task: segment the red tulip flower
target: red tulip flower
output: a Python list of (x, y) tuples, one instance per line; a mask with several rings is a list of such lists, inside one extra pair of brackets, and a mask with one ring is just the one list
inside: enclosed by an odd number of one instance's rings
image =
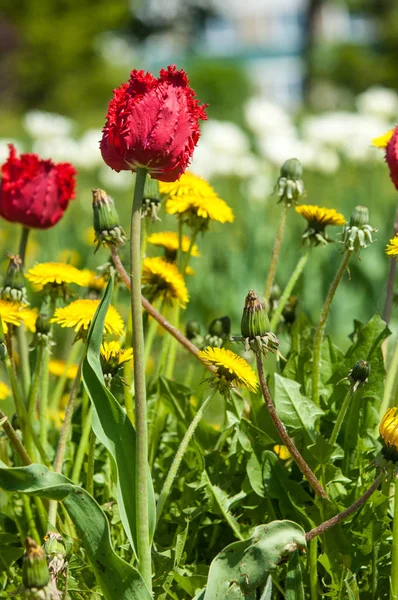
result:
[(388, 165), (390, 172), (390, 176), (394, 185), (398, 190), (398, 126), (393, 131), (391, 138), (388, 142), (386, 149), (386, 161)]
[(45, 229), (52, 227), (61, 219), (68, 205), (69, 201), (75, 197), (75, 177), (76, 172), (73, 166), (68, 163), (55, 164), (50, 160), (42, 160), (35, 154), (21, 154), (18, 159), (15, 147), (10, 144), (10, 155), (1, 168), (2, 177), (0, 185), (0, 215), (8, 221), (19, 223), (26, 227)]
[(198, 121), (207, 119), (205, 111), (206, 106), (200, 106), (194, 92), (189, 86), (187, 76), (183, 70), (179, 70), (174, 65), (160, 71), (160, 77), (156, 78), (150, 73), (132, 70), (129, 82), (114, 90), (114, 95), (109, 104), (107, 117), (100, 146), (103, 159), (114, 171), (129, 170), (133, 171), (141, 167), (147, 169), (152, 178), (167, 182), (173, 182), (183, 174), (191, 158), (200, 134)]

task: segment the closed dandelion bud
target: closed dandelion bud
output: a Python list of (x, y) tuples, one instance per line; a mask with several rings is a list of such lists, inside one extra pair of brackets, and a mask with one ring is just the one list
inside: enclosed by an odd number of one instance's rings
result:
[(301, 163), (295, 158), (285, 161), (280, 170), (280, 176), (277, 181), (274, 192), (280, 197), (279, 202), (285, 202), (289, 206), (297, 202), (305, 196), (304, 184), (302, 180), (303, 170)]
[(371, 366), (369, 362), (362, 360), (360, 360), (355, 363), (354, 367), (350, 370), (348, 374), (348, 378), (352, 383), (355, 391), (362, 383), (367, 383), (369, 375), (371, 370)]
[(36, 543), (32, 538), (27, 537), (25, 543), (26, 550), (23, 557), (22, 568), (22, 578), (24, 586), (29, 589), (34, 588), (43, 588), (49, 583), (49, 571), (46, 556), (43, 548)]
[(47, 559), (49, 571), (55, 576), (64, 569), (67, 563), (66, 560), (66, 547), (62, 536), (56, 532), (48, 532), (45, 537), (43, 546)]
[(186, 335), (189, 340), (192, 340), (199, 335), (200, 335), (200, 324), (196, 321), (192, 320), (187, 323), (186, 328)]
[(350, 220), (350, 226), (362, 227), (369, 224), (369, 211), (367, 207), (359, 205), (355, 207), (352, 213)]
[(124, 231), (119, 222), (119, 217), (115, 207), (113, 199), (104, 191), (100, 189), (95, 189), (92, 191), (93, 197), (93, 222), (95, 233), (95, 241), (98, 249), (101, 244), (120, 245), (124, 245), (126, 239)]
[(1, 298), (5, 300), (27, 304), (27, 299), (24, 274), (23, 271), (23, 263), (19, 255), (9, 255), (9, 263), (2, 287), (0, 292)]
[(225, 316), (220, 318), (214, 319), (209, 326), (208, 333), (212, 336), (217, 336), (225, 339), (230, 336), (231, 326), (231, 322), (229, 316)]
[(348, 250), (355, 251), (358, 255), (362, 248), (366, 248), (370, 243), (374, 243), (375, 240), (372, 239), (372, 233), (378, 231), (369, 224), (369, 212), (366, 206), (356, 206), (352, 213), (349, 224), (345, 225), (342, 237), (342, 242)]
[(245, 306), (243, 312), (241, 323), (241, 333), (243, 338), (253, 339), (257, 337), (263, 337), (269, 330), (270, 326), (264, 303), (260, 301), (254, 290), (250, 290), (245, 300)]
[(145, 180), (144, 190), (143, 194), (142, 211), (142, 217), (148, 217), (153, 221), (160, 220), (158, 217), (158, 213), (160, 208), (161, 198), (159, 190), (159, 184), (158, 180), (152, 178), (148, 175)]

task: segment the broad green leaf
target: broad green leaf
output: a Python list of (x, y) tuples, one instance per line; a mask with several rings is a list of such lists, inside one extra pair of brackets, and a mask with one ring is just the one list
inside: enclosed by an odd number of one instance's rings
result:
[(323, 411), (310, 400), (301, 393), (299, 383), (281, 376), (275, 373), (275, 406), (279, 416), (286, 427), (292, 435), (306, 433), (311, 441), (315, 442), (315, 425), (318, 418), (323, 415)]
[(42, 465), (33, 464), (28, 467), (9, 468), (5, 467), (0, 467), (0, 486), (8, 491), (19, 492), (54, 500), (61, 501), (72, 519), (105, 598), (109, 600), (151, 600), (151, 595), (147, 589), (141, 576), (137, 570), (116, 555), (111, 544), (108, 522), (105, 515), (95, 500), (84, 489), (75, 485), (63, 475), (52, 472)]
[(229, 509), (232, 503), (232, 501), (225, 492), (218, 485), (213, 485), (206, 471), (203, 471), (202, 477), (206, 485), (207, 496), (213, 509), (216, 512), (222, 515), (235, 534), (238, 539), (242, 539), (242, 533), (239, 525), (234, 516), (231, 514)]
[(256, 600), (256, 590), (265, 584), (270, 573), (274, 570), (284, 557), (288, 556), (293, 551), (306, 548), (305, 531), (297, 524), (290, 521), (274, 521), (268, 524), (256, 527), (252, 537), (244, 541), (232, 543), (216, 556), (210, 567), (207, 586), (204, 596), (204, 600)]
[[(137, 492), (135, 447), (136, 449), (136, 436), (135, 431), (127, 415), (119, 403), (104, 383), (100, 360), (100, 350), (103, 334), (105, 317), (112, 298), (113, 286), (112, 276), (91, 325), (88, 336), (87, 354), (83, 364), (83, 382), (93, 406), (93, 429), (96, 436), (107, 449), (112, 457), (117, 471), (117, 495), (120, 514), (123, 526), (134, 551), (137, 546), (137, 515), (136, 500)], [(152, 538), (155, 525), (155, 501), (151, 478), (148, 476), (148, 485), (150, 532)]]
[(302, 573), (300, 564), (299, 559), (299, 555), (298, 551), (294, 551), (289, 560), (288, 566), (288, 570), (286, 582), (285, 596), (285, 600), (305, 600), (303, 581)]

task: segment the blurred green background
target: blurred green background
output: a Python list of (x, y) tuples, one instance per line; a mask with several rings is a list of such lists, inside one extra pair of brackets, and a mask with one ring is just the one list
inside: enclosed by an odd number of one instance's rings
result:
[[(127, 80), (131, 68), (157, 70), (172, 62), (187, 69), (191, 83), (201, 101), (210, 105), (192, 169), (209, 178), (221, 197), (232, 206), (236, 216), (234, 224), (213, 224), (198, 242), (202, 257), (193, 264), (196, 273), (188, 282), (191, 300), (183, 320), (195, 318), (206, 324), (219, 315), (230, 314), (234, 332), (238, 332), (243, 300), (249, 288), (263, 289), (281, 208), (271, 195), (281, 162), (292, 155), (303, 161), (308, 203), (337, 208), (347, 219), (356, 204), (369, 206), (372, 225), (378, 228), (377, 242), (351, 262), (350, 273), (339, 289), (329, 324), (341, 346), (346, 347), (354, 318), (364, 321), (383, 309), (389, 263), (383, 251), (392, 234), (397, 198), (381, 152), (371, 150), (371, 139), (397, 122), (398, 7), (395, 2), (297, 0), (286, 2), (252, 0), (243, 8), (235, 0), (148, 2), (88, 0), (3, 0), (0, 6), (0, 156), (5, 161), (7, 141), (14, 141), (20, 151), (36, 151), (44, 158), (73, 161), (79, 171), (77, 198), (70, 206), (64, 219), (53, 230), (33, 232), (30, 261), (73, 257), (63, 250), (78, 252), (80, 265), (96, 267), (108, 259), (104, 249), (95, 254), (87, 242), (91, 220), (91, 188), (103, 187), (115, 198), (121, 218), (127, 230), (131, 200), (132, 177), (114, 173), (101, 164), (98, 143), (112, 89)], [(300, 297), (300, 308), (315, 321), (342, 254), (339, 243), (315, 249), (295, 293)], [(276, 280), (283, 289), (299, 257), (304, 220), (291, 209)], [(1, 222), (1, 250), (17, 251), (17, 228)], [(176, 220), (161, 213), (161, 220), (152, 230), (176, 229)], [(329, 234), (337, 240), (338, 228), (330, 228)], [(54, 114), (66, 117), (65, 121), (54, 119)], [(391, 327), (396, 328), (396, 312)]]

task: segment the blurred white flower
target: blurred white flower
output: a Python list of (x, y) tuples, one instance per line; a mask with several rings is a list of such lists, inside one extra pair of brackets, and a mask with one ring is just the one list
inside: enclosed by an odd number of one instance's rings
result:
[(23, 125), (28, 134), (33, 138), (42, 139), (42, 138), (67, 137), (72, 131), (74, 127), (74, 122), (68, 118), (58, 114), (35, 110), (26, 113), (23, 119)]
[(249, 141), (247, 136), (243, 130), (236, 124), (228, 121), (211, 120), (204, 123), (201, 127), (201, 140), (213, 148), (213, 149), (235, 155), (239, 153), (243, 153), (249, 150)]
[(387, 119), (388, 120), (393, 120), (396, 124), (398, 121), (398, 94), (393, 90), (383, 87), (376, 86), (370, 88), (356, 98), (356, 105), (359, 111), (366, 114)]
[(19, 154), (25, 152), (22, 144), (19, 140), (8, 138), (0, 138), (0, 164), (3, 164), (7, 159), (9, 155), (9, 149), (8, 145), (13, 144)]
[(80, 150), (78, 142), (72, 138), (64, 137), (56, 137), (49, 139), (42, 139), (36, 140), (33, 144), (33, 152), (38, 154), (41, 159), (52, 159), (55, 163), (64, 162), (69, 162), (76, 166), (78, 166), (80, 155)]
[(258, 145), (260, 150), (264, 157), (268, 159), (275, 166), (279, 167), (287, 160), (291, 158), (298, 158), (304, 167), (313, 163), (316, 156), (316, 150), (314, 145), (299, 139), (297, 137), (273, 134), (258, 139)]
[(99, 146), (99, 142), (102, 136), (102, 132), (101, 129), (88, 129), (83, 135), (78, 142), (79, 148), (79, 156), (76, 165), (87, 170), (95, 169), (101, 166), (103, 162)]
[(245, 183), (245, 193), (250, 201), (254, 201), (255, 203), (259, 203), (266, 204), (270, 196), (273, 192), (275, 182), (271, 180), (270, 174), (260, 173), (249, 178)]
[(105, 189), (109, 186), (110, 188), (122, 190), (126, 190), (130, 188), (132, 190), (133, 186), (133, 182), (132, 173), (129, 171), (122, 171), (118, 173), (105, 165), (98, 171), (98, 177)]
[(261, 135), (274, 132), (281, 132), (292, 135), (295, 129), (292, 123), (291, 116), (283, 109), (279, 106), (270, 102), (263, 98), (254, 97), (245, 104), (244, 111), (245, 119), (248, 126), (255, 134)]

